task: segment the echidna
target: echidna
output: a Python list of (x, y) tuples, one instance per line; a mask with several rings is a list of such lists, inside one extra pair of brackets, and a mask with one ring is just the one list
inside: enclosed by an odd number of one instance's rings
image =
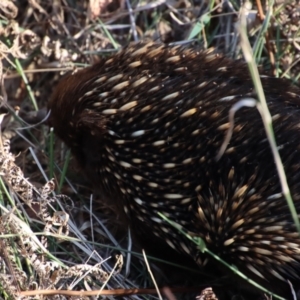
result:
[[(167, 245), (182, 255), (191, 257), (197, 265), (202, 265), (206, 258), (195, 245), (159, 216), (159, 212), (194, 236), (202, 238), (210, 250), (217, 254), (253, 279), (284, 296), (290, 295), (287, 279), (291, 281), (296, 289), (300, 287), (300, 237), (296, 230), (280, 186), (276, 168), (260, 115), (255, 108), (241, 108), (235, 115), (235, 125), (230, 143), (220, 160), (216, 158), (229, 127), (228, 114), (233, 105), (243, 99), (257, 97), (245, 62), (234, 61), (211, 50), (201, 51), (189, 48), (151, 43), (131, 44), (112, 56), (62, 79), (50, 100), (51, 122), (57, 135), (69, 146), (85, 173), (104, 194), (122, 208), (141, 244)], [(262, 83), (272, 117), (276, 139), (296, 208), (300, 212), (300, 90), (285, 80), (261, 75)]]

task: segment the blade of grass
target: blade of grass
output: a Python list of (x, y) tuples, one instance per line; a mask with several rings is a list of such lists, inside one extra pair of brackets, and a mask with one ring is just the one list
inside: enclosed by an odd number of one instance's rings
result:
[(192, 237), (187, 233), (183, 230), (181, 226), (170, 220), (162, 214), (163, 213), (158, 212), (158, 215), (164, 220), (174, 227), (182, 234), (198, 246), (199, 250), (204, 253), (205, 252), (225, 266), (233, 272), (242, 278), (255, 287), (273, 297), (280, 300), (285, 300), (285, 298), (279, 296), (271, 292), (262, 286), (258, 284), (253, 280), (252, 280), (246, 276), (235, 267), (227, 263), (208, 249), (204, 241), (204, 240), (199, 237)]
[(50, 128), (49, 143), (49, 178), (54, 178), (54, 129), (52, 128)]
[(67, 170), (69, 165), (71, 154), (70, 150), (69, 149), (66, 153), (65, 157), (65, 161), (63, 167), (63, 168), (60, 179), (58, 190), (59, 194), (61, 191), (61, 189), (65, 181), (66, 177)]
[(22, 79), (24, 82), (28, 93), (32, 103), (35, 110), (38, 111), (38, 106), (35, 97), (28, 80), (26, 74), (25, 74), (22, 66), (19, 60), (20, 59), (15, 59), (15, 64), (17, 72), (19, 73), (22, 78)]
[[(281, 185), (283, 194), (287, 201), (293, 220), (298, 231), (300, 234), (300, 224), (296, 209), (293, 201), (291, 195), (281, 158), (278, 151), (273, 128), (272, 123), (272, 118), (268, 108), (262, 85), (257, 67), (255, 62), (250, 44), (248, 38), (246, 28), (246, 20), (243, 13), (241, 19), (240, 33), (241, 39), (241, 45), (244, 56), (249, 68), (253, 81), (260, 105), (261, 105), (261, 110), (259, 109), (265, 128), (266, 132), (272, 151), (280, 180)], [(268, 14), (271, 15), (273, 4), (274, 6), (274, 0), (269, 0), (269, 10)]]

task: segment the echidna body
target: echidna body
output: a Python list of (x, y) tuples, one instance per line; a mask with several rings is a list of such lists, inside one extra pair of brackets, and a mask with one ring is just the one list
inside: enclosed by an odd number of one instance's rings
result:
[[(209, 249), (253, 279), (258, 279), (272, 290), (286, 296), (289, 289), (285, 280), (289, 279), (297, 289), (300, 285), (300, 237), (296, 230), (280, 186), (276, 168), (260, 115), (255, 108), (243, 108), (236, 112), (234, 129), (229, 145), (220, 160), (216, 158), (229, 127), (228, 114), (234, 104), (245, 98), (257, 98), (247, 67), (243, 62), (231, 60), (212, 51), (198, 51), (194, 49), (150, 43), (141, 43), (131, 45), (94, 65), (64, 78), (59, 84), (50, 101), (51, 121), (58, 136), (69, 146), (87, 175), (100, 188), (103, 193), (123, 209), (139, 239), (144, 243), (148, 239), (158, 244), (165, 244), (179, 252), (190, 257), (200, 266), (206, 258), (194, 244), (160, 217), (160, 212), (195, 237), (202, 237)], [(276, 139), (296, 208), (300, 212), (300, 90), (284, 80), (262, 76), (262, 82), (273, 121)], [(278, 281), (282, 283), (281, 288), (277, 288)]]

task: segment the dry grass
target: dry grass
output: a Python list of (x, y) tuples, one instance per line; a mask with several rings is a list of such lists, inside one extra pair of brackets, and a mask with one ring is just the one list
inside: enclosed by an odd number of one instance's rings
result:
[[(92, 196), (86, 181), (74, 172), (74, 164), (67, 149), (57, 140), (47, 126), (42, 124), (47, 117), (46, 105), (55, 84), (66, 71), (87, 66), (129, 42), (147, 39), (181, 43), (192, 42), (205, 48), (214, 47), (234, 58), (242, 58), (237, 25), (239, 20), (240, 6), (238, 1), (170, 1), (164, 0), (150, 1), (100, 0), (82, 1), (60, 0), (51, 1), (45, 0), (17, 1), (1, 0), (0, 5), (0, 48), (1, 112), (2, 144), (0, 148), (0, 173), (1, 177), (0, 210), (0, 298), (18, 299), (20, 291), (71, 289), (72, 291), (148, 287), (151, 281), (144, 264), (131, 256), (137, 256), (132, 250), (131, 240), (127, 230), (120, 231), (118, 217), (110, 207), (98, 201), (99, 196)], [(300, 68), (300, 5), (293, 1), (276, 1), (270, 20), (264, 17), (269, 9), (265, 2), (258, 2), (247, 8), (248, 32), (256, 61), (268, 72), (277, 76), (289, 78), (299, 84)], [(130, 299), (158, 299), (154, 296), (130, 295)], [(81, 298), (88, 297), (68, 294), (57, 298)], [(45, 298), (55, 298), (53, 294)], [(55, 192), (66, 196), (57, 196)]]

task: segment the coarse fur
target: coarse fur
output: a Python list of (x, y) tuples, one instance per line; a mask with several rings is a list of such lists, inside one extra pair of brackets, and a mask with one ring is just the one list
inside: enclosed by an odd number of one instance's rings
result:
[[(291, 294), (286, 279), (290, 280), (297, 290), (300, 286), (300, 237), (296, 230), (285, 199), (281, 192), (281, 187), (272, 154), (261, 118), (256, 108), (241, 108), (235, 115), (235, 125), (230, 143), (220, 160), (216, 158), (229, 127), (228, 114), (234, 104), (245, 98), (257, 98), (246, 64), (240, 61), (233, 61), (211, 50), (199, 51), (195, 49), (151, 43), (132, 44), (108, 58), (102, 59), (99, 63), (70, 75), (61, 80), (49, 103), (51, 114), (50, 120), (57, 134), (71, 149), (83, 170), (98, 188), (124, 211), (141, 244), (152, 250), (150, 244), (166, 245), (184, 256), (190, 256), (200, 267), (205, 264), (207, 257), (190, 241), (175, 228), (160, 218), (158, 211), (182, 227), (193, 236), (202, 238), (209, 249), (250, 277), (275, 292), (287, 297)], [(300, 90), (285, 80), (264, 76), (260, 76), (272, 118), (277, 143), (297, 211), (300, 212)]]

